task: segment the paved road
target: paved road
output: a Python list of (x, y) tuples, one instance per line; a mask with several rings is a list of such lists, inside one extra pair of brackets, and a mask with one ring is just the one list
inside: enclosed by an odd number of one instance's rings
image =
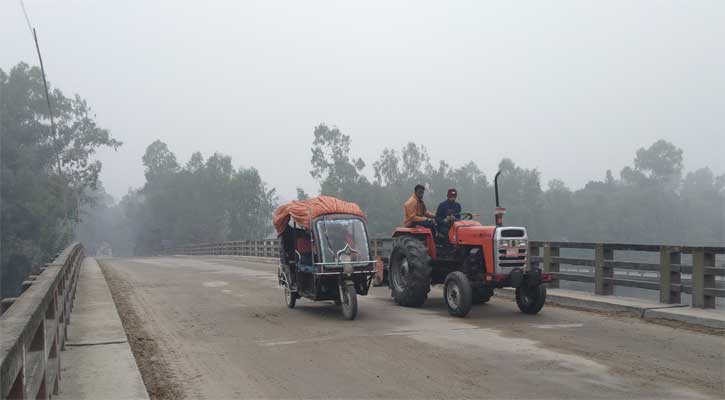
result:
[(449, 318), (439, 290), (435, 290), (425, 307), (417, 310), (395, 306), (386, 288), (374, 288), (371, 296), (360, 298), (358, 320), (345, 322), (332, 302), (313, 303), (302, 299), (293, 311), (284, 306), (283, 293), (276, 285), (275, 265), (244, 262), (237, 259), (168, 257), (100, 260), (151, 395), (215, 398), (245, 397), (266, 398), (312, 397), (361, 398), (719, 398), (723, 391), (725, 338), (661, 326), (626, 317), (611, 317), (547, 306), (537, 317), (521, 314), (510, 300), (494, 299), (488, 304), (475, 307), (467, 319)]

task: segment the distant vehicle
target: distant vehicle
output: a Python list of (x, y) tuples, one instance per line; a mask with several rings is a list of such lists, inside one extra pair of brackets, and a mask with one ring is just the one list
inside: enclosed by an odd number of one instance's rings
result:
[(374, 266), (375, 262), (371, 257), (365, 218), (364, 214), (358, 205), (327, 196), (321, 196), (312, 199), (292, 202), (281, 206), (274, 212), (273, 221), (278, 234), (280, 246), (280, 265), (278, 269), (279, 284), (284, 287), (286, 304), (290, 308), (294, 308), (298, 298), (303, 297), (316, 301), (332, 300), (337, 305), (342, 306), (343, 316), (349, 320), (355, 319), (357, 312), (357, 295), (367, 295), (375, 272)]
[(503, 227), (504, 208), (500, 207), (498, 191), (499, 172), (495, 177), (495, 193), (496, 199), (495, 226), (485, 226), (473, 220), (474, 214), (462, 211), (449, 230), (447, 239), (435, 241), (429, 228), (397, 228), (392, 235), (395, 240), (387, 269), (388, 281), (392, 296), (399, 305), (417, 308), (425, 303), (431, 284), (444, 284), (444, 298), (450, 315), (465, 318), (473, 305), (488, 302), (495, 288), (514, 287), (517, 305), (521, 311), (528, 314), (536, 314), (542, 309), (546, 298), (546, 289), (543, 283), (551, 281), (553, 277), (528, 263), (528, 239), (525, 227)]
[(113, 256), (113, 252), (112, 247), (109, 243), (104, 241), (99, 244), (96, 250), (96, 257), (111, 257)]

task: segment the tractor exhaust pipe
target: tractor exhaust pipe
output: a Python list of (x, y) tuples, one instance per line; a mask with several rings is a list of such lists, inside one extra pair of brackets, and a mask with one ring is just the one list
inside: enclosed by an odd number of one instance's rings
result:
[(501, 173), (501, 171), (498, 171), (494, 178), (495, 190), (495, 203), (497, 208), (500, 207), (499, 195), (498, 184), (498, 179)]
[(496, 206), (494, 215), (495, 217), (495, 226), (503, 226), (503, 216), (507, 210), (500, 206), (499, 194), (498, 183), (498, 179), (502, 171), (498, 171), (494, 179), (495, 198)]

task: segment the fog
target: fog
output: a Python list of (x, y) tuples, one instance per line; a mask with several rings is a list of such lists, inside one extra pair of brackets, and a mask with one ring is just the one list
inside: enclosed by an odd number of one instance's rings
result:
[[(141, 156), (152, 140), (162, 139), (183, 163), (197, 149), (207, 156), (217, 151), (230, 155), (236, 166), (254, 166), (282, 198), (292, 198), (298, 185), (315, 194), (320, 186), (309, 175), (313, 128), (322, 121), (352, 136), (352, 154), (372, 163), (385, 147), (399, 148), (410, 141), (426, 146), (433, 160), (443, 159), (456, 166), (473, 160), (490, 176), (503, 156), (542, 172), (542, 182), (558, 177), (574, 188), (631, 164), (635, 150), (662, 138), (683, 149), (685, 171), (708, 166), (717, 174), (725, 173), (725, 23), (725, 1), (593, 2), (402, 2), (378, 1), (352, 2), (188, 1), (65, 2), (25, 0), (26, 8), (39, 35), (49, 81), (69, 94), (80, 93), (94, 109), (97, 121), (125, 144), (116, 152), (106, 149), (97, 155), (103, 163), (101, 178), (107, 191), (119, 199), (127, 190), (144, 184)], [(0, 68), (7, 70), (20, 61), (37, 64), (32, 41), (18, 1), (0, 3)]]

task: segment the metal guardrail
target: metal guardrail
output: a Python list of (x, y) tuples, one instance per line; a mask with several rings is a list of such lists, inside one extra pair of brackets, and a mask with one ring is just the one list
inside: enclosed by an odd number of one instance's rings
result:
[[(279, 257), (279, 245), (277, 239), (267, 239), (263, 240), (256, 240), (234, 241), (215, 243), (190, 244), (177, 246), (156, 251), (160, 255), (224, 255), (239, 256), (262, 257)], [(381, 256), (385, 261), (392, 250), (393, 239), (389, 238), (382, 239), (371, 239), (371, 251), (374, 257)]]
[[(610, 243), (529, 241), (530, 262), (542, 264), (542, 270), (554, 274), (554, 281), (550, 285), (557, 288), (560, 281), (588, 282), (595, 284), (594, 292), (598, 295), (613, 295), (615, 285), (660, 291), (660, 302), (666, 304), (681, 304), (681, 293), (692, 294), (692, 307), (715, 308), (717, 297), (725, 297), (725, 288), (717, 286), (716, 277), (725, 277), (725, 267), (715, 265), (716, 254), (725, 254), (725, 247), (701, 247)], [(159, 251), (160, 254), (206, 255), (225, 255), (267, 257), (279, 257), (279, 245), (275, 239), (255, 240), (186, 245)], [(380, 257), (386, 265), (393, 246), (393, 238), (379, 238), (370, 240), (373, 257)], [(614, 258), (615, 252), (640, 252), (659, 257), (659, 263), (651, 263)], [(560, 249), (594, 250), (593, 258), (560, 257)], [(561, 265), (576, 266), (592, 269), (592, 273), (574, 273), (560, 268)], [(641, 276), (632, 280), (629, 275), (615, 274), (615, 270), (636, 272)], [(692, 265), (681, 264), (683, 253), (692, 256)], [(646, 277), (647, 272), (655, 277)], [(692, 278), (683, 277), (684, 273)]]
[[(725, 297), (725, 288), (718, 287), (716, 277), (725, 277), (725, 266), (715, 266), (716, 255), (725, 253), (725, 247), (704, 247), (607, 243), (555, 242), (529, 241), (531, 263), (540, 263), (544, 271), (554, 274), (555, 280), (550, 285), (557, 288), (560, 281), (572, 281), (594, 283), (594, 293), (598, 295), (613, 295), (615, 285), (659, 291), (661, 304), (681, 304), (681, 293), (692, 294), (692, 307), (707, 308), (716, 308), (716, 297)], [(593, 250), (594, 258), (560, 257), (561, 249)], [(659, 263), (634, 261), (630, 252), (644, 253), (646, 258), (659, 258)], [(585, 273), (562, 271), (561, 265), (585, 267)], [(628, 252), (630, 259), (615, 259), (615, 252)], [(691, 255), (692, 264), (682, 264), (682, 255)], [(631, 279), (631, 272), (635, 272), (637, 279)], [(690, 275), (689, 279), (682, 275)], [(591, 275), (588, 270), (593, 270)]]
[(241, 256), (264, 257), (279, 257), (279, 246), (276, 239), (268, 239), (264, 240), (256, 240), (234, 241), (215, 243), (207, 243), (183, 245), (165, 249), (162, 249), (156, 253), (168, 255), (230, 255)]
[(23, 293), (16, 298), (3, 299), (0, 311), (0, 331), (2, 335), (0, 339), (0, 397), (10, 399), (19, 398), (46, 399), (58, 393), (60, 376), (60, 351), (64, 350), (81, 262), (85, 256), (81, 243), (74, 243), (66, 248), (51, 262), (45, 265), (40, 274), (23, 282)]

